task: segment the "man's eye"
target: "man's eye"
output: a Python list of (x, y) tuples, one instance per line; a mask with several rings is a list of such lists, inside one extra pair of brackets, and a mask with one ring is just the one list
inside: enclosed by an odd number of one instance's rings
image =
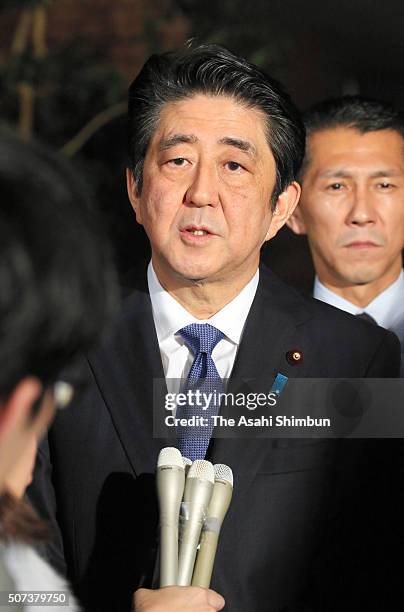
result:
[(230, 171), (236, 171), (242, 168), (242, 167), (239, 163), (232, 161), (226, 163), (227, 166)]
[(336, 182), (331, 184), (328, 187), (328, 189), (337, 191), (342, 189), (343, 188), (343, 184)]
[(176, 158), (169, 160), (169, 162), (168, 163), (172, 165), (181, 167), (185, 165), (187, 160), (184, 158)]
[(384, 189), (384, 190), (392, 188), (393, 186), (392, 184), (386, 181), (384, 181), (380, 183), (379, 182), (378, 186), (380, 189)]

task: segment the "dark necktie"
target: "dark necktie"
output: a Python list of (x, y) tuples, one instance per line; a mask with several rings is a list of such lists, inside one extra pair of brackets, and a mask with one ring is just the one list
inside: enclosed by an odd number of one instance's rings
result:
[(193, 461), (197, 459), (204, 459), (212, 433), (214, 424), (210, 416), (218, 414), (220, 405), (216, 395), (224, 391), (223, 384), (211, 355), (214, 348), (225, 335), (219, 330), (208, 324), (199, 324), (193, 323), (177, 331), (194, 355), (194, 360), (182, 392), (192, 391), (194, 401), (196, 398), (195, 391), (201, 391), (199, 396), (202, 400), (209, 395), (211, 400), (206, 410), (202, 410), (202, 405), (197, 406), (193, 405), (177, 406), (176, 418), (189, 418), (195, 415), (206, 419), (207, 426), (182, 426), (177, 428), (179, 450), (183, 456), (187, 457)]
[(377, 323), (375, 319), (371, 316), (365, 312), (363, 312), (361, 313), (356, 315), (356, 317), (374, 325), (377, 325)]

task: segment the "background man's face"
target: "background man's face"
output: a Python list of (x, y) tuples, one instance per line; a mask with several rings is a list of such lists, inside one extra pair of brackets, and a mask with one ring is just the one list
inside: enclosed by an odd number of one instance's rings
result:
[(264, 119), (259, 111), (241, 106), (231, 98), (198, 95), (181, 101), (167, 104), (161, 112), (159, 124), (148, 148), (144, 165), (142, 194), (137, 198), (133, 183), (129, 185), (129, 195), (136, 212), (137, 219), (145, 228), (152, 246), (153, 263), (160, 280), (180, 282), (184, 279), (218, 281), (231, 281), (233, 275), (251, 277), (258, 264), (261, 244), (276, 233), (278, 220), (271, 212), (271, 195), (275, 182), (275, 161), (266, 141)]
[(381, 283), (381, 290), (396, 279), (402, 266), (401, 251), (404, 245), (404, 142), (399, 133), (391, 130), (376, 131), (363, 134), (353, 129), (340, 127), (317, 132), (310, 136), (308, 144), (308, 163), (303, 177), (301, 202), (291, 226), (297, 233), (307, 233), (317, 274), (323, 283), (342, 287), (357, 284)]

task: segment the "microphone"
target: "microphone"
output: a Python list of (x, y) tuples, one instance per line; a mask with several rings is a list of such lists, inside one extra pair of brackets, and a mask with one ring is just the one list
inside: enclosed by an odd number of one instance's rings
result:
[[(188, 509), (186, 504), (182, 503), (180, 507), (179, 524), (179, 531), (178, 529), (179, 537), (179, 542), (182, 541), (184, 526), (187, 517)], [(192, 465), (192, 461), (188, 458), (183, 456), (182, 459), (183, 459), (185, 475), (185, 479), (187, 478), (190, 467)]]
[(197, 586), (205, 588), (209, 588), (212, 574), (221, 526), (228, 510), (231, 501), (233, 490), (233, 474), (231, 469), (227, 466), (223, 464), (214, 464), (215, 481), (212, 496), (208, 507), (207, 514), (204, 525), (192, 580), (192, 586)]
[(182, 539), (180, 543), (178, 570), (178, 579), (177, 584), (181, 586), (189, 586), (191, 583), (195, 559), (200, 536), (206, 513), (212, 495), (214, 480), (214, 472), (213, 465), (209, 462), (205, 460), (196, 460), (191, 465), (186, 479), (184, 495), (184, 508), (187, 515), (185, 523), (183, 527)]
[(183, 460), (185, 473), (185, 476), (187, 476), (189, 469), (192, 464), (192, 461), (188, 458), (183, 456)]
[(176, 585), (178, 570), (178, 524), (180, 507), (184, 490), (185, 474), (183, 460), (180, 451), (173, 447), (166, 447), (161, 450), (158, 458), (156, 479), (157, 485), (157, 493), (160, 512), (160, 587)]

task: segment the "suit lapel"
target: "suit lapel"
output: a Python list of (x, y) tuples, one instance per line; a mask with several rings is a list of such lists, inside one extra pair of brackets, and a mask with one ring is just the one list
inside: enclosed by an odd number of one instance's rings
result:
[[(115, 429), (135, 473), (154, 472), (159, 451), (162, 447), (173, 444), (173, 440), (169, 441), (153, 437), (153, 379), (164, 380), (164, 376), (153, 318), (150, 299), (145, 280), (140, 286), (123, 302), (123, 312), (117, 324), (116, 330), (103, 350), (90, 357), (90, 365), (113, 422)], [(156, 399), (156, 404), (163, 410), (163, 397)], [(160, 393), (165, 394), (165, 382)]]
[(231, 380), (244, 379), (257, 379), (260, 384), (271, 387), (274, 379), (278, 372), (291, 377), (304, 376), (307, 369), (308, 359), (303, 360), (301, 365), (297, 366), (290, 364), (287, 359), (287, 354), (291, 349), (299, 348), (299, 328), (312, 317), (303, 299), (263, 267), (260, 271), (260, 283), (246, 323), (242, 339), (231, 376)]
[[(116, 331), (103, 350), (90, 357), (90, 365), (119, 437), (135, 473), (154, 471), (159, 450), (164, 446), (175, 445), (174, 440), (167, 435), (160, 438), (153, 438), (153, 379), (163, 380), (164, 376), (146, 281), (144, 280), (124, 302), (123, 315), (119, 320)], [(286, 360), (286, 353), (294, 348), (302, 348), (299, 331), (310, 316), (303, 299), (264, 268), (260, 271), (260, 282), (247, 320), (229, 384), (230, 389), (235, 390), (241, 384), (257, 390), (270, 389), (277, 372), (289, 377), (307, 377), (307, 358), (300, 366), (293, 366)], [(229, 463), (239, 480), (239, 491), (246, 491), (265, 455), (272, 446), (272, 439), (227, 439), (217, 438), (213, 442), (209, 458), (215, 462)], [(157, 401), (163, 413), (163, 396)]]
[[(310, 358), (310, 347), (302, 340), (305, 323), (311, 316), (303, 298), (285, 285), (267, 270), (263, 267), (260, 271), (260, 282), (244, 330), (241, 342), (229, 383), (228, 390), (237, 393), (237, 389), (246, 389), (258, 392), (269, 392), (278, 371), (289, 378), (298, 377), (307, 377)], [(235, 483), (234, 496), (245, 495), (265, 456), (274, 446), (274, 440), (270, 438), (244, 438), (214, 438), (209, 459), (215, 462), (228, 464), (234, 471)], [(287, 359), (288, 352), (297, 348), (308, 354), (300, 365), (292, 365)]]

